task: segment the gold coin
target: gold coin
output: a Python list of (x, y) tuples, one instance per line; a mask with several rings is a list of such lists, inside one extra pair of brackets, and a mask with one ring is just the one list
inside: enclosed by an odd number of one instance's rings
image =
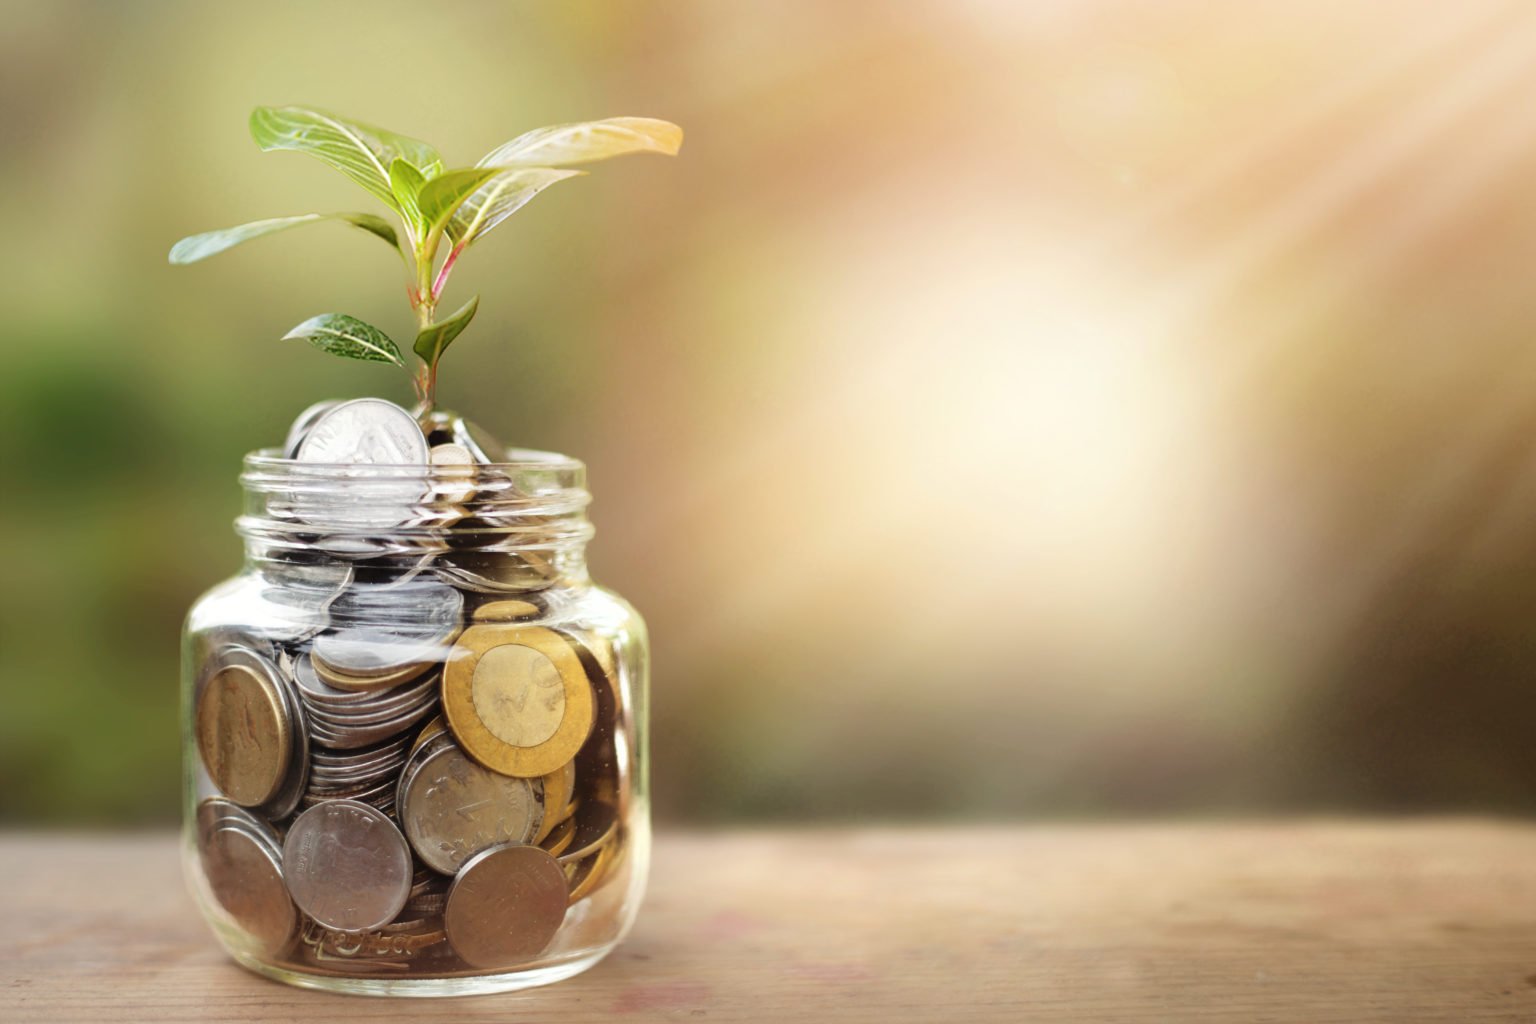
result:
[(549, 774), (573, 759), (592, 730), (595, 710), (593, 688), (580, 658), (569, 642), (557, 632), (541, 627), (480, 624), (465, 630), (451, 651), (443, 673), (443, 707), (449, 726), (461, 745), (477, 761), (494, 772), (528, 778)]
[(256, 807), (275, 797), (288, 771), (291, 749), (291, 721), (276, 682), (253, 655), (224, 664), (205, 682), (198, 696), (195, 717), (196, 738), (202, 760), (214, 784), (234, 803), (247, 807)]
[(570, 889), (569, 902), (575, 903), (589, 895), (604, 881), (617, 855), (619, 844), (611, 841), (604, 845), (589, 857), (575, 864), (568, 877)]
[(571, 842), (562, 853), (553, 852), (563, 865), (579, 861), (608, 844), (617, 833), (618, 823), (617, 812), (611, 804), (593, 802), (578, 818), (570, 818), (567, 822), (571, 827)]
[(417, 678), (432, 666), (431, 662), (417, 663), (399, 667), (378, 675), (360, 675), (344, 672), (327, 663), (316, 653), (311, 650), (310, 661), (321, 680), (336, 688), (355, 692), (379, 690), (393, 687)]
[(541, 827), (534, 840), (535, 843), (542, 842), (560, 821), (569, 815), (562, 810), (568, 807), (575, 786), (576, 778), (575, 761), (570, 761), (543, 778), (543, 800), (546, 813)]
[(574, 820), (567, 818), (554, 828), (545, 840), (538, 844), (552, 856), (559, 858), (571, 845), (576, 837), (576, 824)]
[(505, 622), (538, 617), (544, 613), (544, 609), (538, 604), (529, 600), (513, 599), (499, 599), (482, 604), (474, 610), (471, 617), (476, 623), (486, 623)]
[(429, 740), (447, 730), (447, 725), (442, 715), (438, 714), (428, 721), (421, 729), (411, 747), (409, 753), (413, 754)]

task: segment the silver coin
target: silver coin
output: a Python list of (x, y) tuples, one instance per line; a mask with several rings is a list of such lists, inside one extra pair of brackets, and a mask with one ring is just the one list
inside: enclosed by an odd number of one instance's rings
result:
[(365, 677), (382, 675), (408, 665), (441, 661), (462, 626), (464, 598), (458, 590), (432, 578), (417, 577), (404, 584), (352, 586), (330, 606), (332, 628), (313, 639), (313, 652), (336, 671)]
[[(297, 513), (308, 522), (344, 528), (387, 528), (407, 522), (426, 493), (428, 450), (426, 439), (414, 417), (404, 409), (381, 399), (366, 398), (341, 403), (320, 415), (298, 447), (295, 457), (301, 463), (349, 466), (343, 478), (327, 477), (326, 487), (297, 491), (294, 496)], [(421, 466), (420, 475), (411, 470)]]
[(543, 820), (542, 795), (529, 780), (492, 773), (469, 759), (455, 744), (437, 749), (416, 767), (402, 785), (401, 819), (408, 841), (424, 863), (443, 874), (455, 874), (465, 861), (487, 847), (507, 842), (529, 843)]
[(404, 467), (427, 466), (428, 457), (426, 439), (414, 417), (401, 407), (382, 399), (364, 398), (340, 403), (319, 415), (295, 453), (298, 461), (313, 463)]
[(288, 890), (301, 910), (323, 925), (343, 931), (364, 931), (382, 926), (395, 918), (408, 898), (413, 876), (410, 850), (402, 834), (381, 810), (354, 800), (326, 800), (305, 811), (293, 822), (283, 843), (282, 869)]
[(316, 403), (307, 408), (295, 419), (288, 432), (283, 448), (284, 457), (288, 459), (296, 458), (300, 445), (315, 423), (322, 415), (341, 404), (343, 400), (325, 400)]
[(452, 416), (449, 425), (454, 442), (468, 451), (477, 463), (492, 464), (506, 461), (507, 447), (476, 424), (460, 416)]

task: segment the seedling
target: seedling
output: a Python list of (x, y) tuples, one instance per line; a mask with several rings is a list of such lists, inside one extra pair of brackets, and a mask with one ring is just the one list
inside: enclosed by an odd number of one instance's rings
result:
[[(568, 167), (642, 151), (676, 155), (682, 140), (682, 129), (668, 121), (628, 117), (543, 127), (523, 134), (494, 149), (472, 167), (446, 169), (438, 150), (423, 141), (317, 110), (297, 107), (258, 107), (249, 119), (252, 136), (263, 151), (290, 150), (309, 154), (340, 171), (389, 207), (403, 226), (403, 241), (389, 220), (371, 213), (312, 213), (261, 220), (185, 238), (171, 247), (171, 264), (193, 263), (249, 240), (307, 224), (333, 220), (350, 224), (386, 242), (401, 254), (410, 276), (407, 292), (417, 320), (413, 382), (421, 417), (434, 410), (439, 359), (477, 313), (479, 295), (439, 321), (436, 311), (452, 272), (463, 252), (550, 185), (586, 173)], [(283, 338), (306, 340), (323, 351), (348, 358), (391, 363), (411, 371), (396, 342), (378, 328), (352, 315), (328, 312), (299, 323)]]

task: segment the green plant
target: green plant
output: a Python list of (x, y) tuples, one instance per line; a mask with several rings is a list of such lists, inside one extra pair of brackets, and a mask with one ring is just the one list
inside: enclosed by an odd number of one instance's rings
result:
[[(304, 152), (339, 170), (393, 210), (404, 227), (404, 245), (389, 221), (369, 213), (306, 214), (262, 220), (184, 238), (173, 246), (168, 259), (175, 265), (195, 262), (249, 240), (305, 224), (331, 220), (351, 224), (387, 242), (401, 254), (411, 278), (407, 291), (417, 319), (415, 386), (421, 416), (433, 410), (439, 359), (472, 319), (478, 307), (478, 295), (447, 317), (436, 319), (438, 305), (452, 271), (463, 252), (551, 184), (586, 173), (567, 166), (638, 152), (676, 154), (683, 138), (680, 127), (662, 120), (626, 117), (538, 128), (495, 148), (473, 167), (446, 169), (437, 150), (425, 142), (316, 110), (297, 107), (258, 107), (250, 118), (250, 130), (260, 149)], [(284, 339), (305, 339), (326, 353), (407, 367), (398, 345), (380, 329), (347, 314), (331, 313), (315, 316), (292, 329)]]

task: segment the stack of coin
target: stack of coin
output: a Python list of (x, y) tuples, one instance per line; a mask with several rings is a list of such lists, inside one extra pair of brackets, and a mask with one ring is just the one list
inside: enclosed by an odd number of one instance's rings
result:
[(193, 714), (204, 790), (196, 831), (208, 891), (255, 952), (271, 962), (319, 972), (397, 977), (439, 977), (498, 970), (534, 962), (553, 946), (571, 908), (618, 875), (627, 843), (628, 753), (615, 652), (576, 616), (548, 516), (494, 508), (508, 481), (482, 468), (501, 447), (459, 417), (434, 413), (424, 433), (408, 412), (376, 399), (318, 405), (299, 418), (284, 450), (300, 462), (357, 466), (356, 488), (297, 487), (266, 510), (304, 532), (305, 548), (284, 550), (261, 575), (258, 621), (203, 631), (193, 638), (198, 667)]

